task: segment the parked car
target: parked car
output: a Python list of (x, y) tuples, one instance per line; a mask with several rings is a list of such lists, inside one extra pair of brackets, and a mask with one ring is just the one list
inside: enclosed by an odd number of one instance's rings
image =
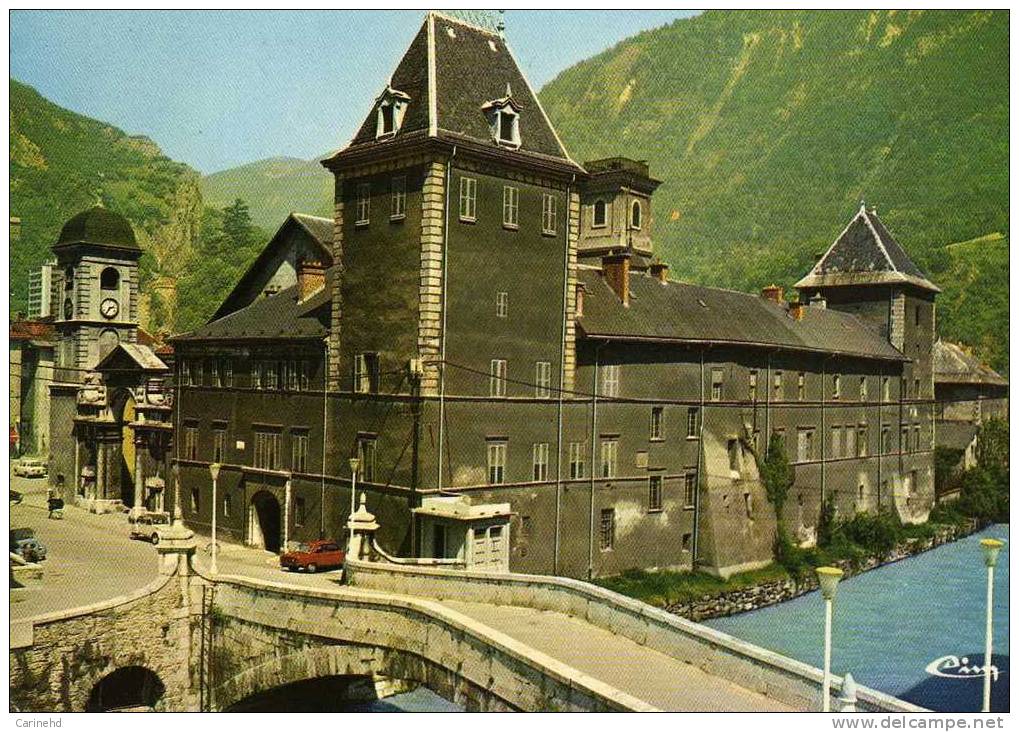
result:
[(141, 539), (150, 541), (154, 545), (159, 543), (158, 529), (164, 526), (168, 526), (170, 522), (169, 514), (156, 512), (141, 514), (143, 515), (137, 517), (130, 528), (129, 535), (131, 539)]
[(10, 529), (10, 552), (18, 555), (30, 562), (39, 562), (46, 558), (47, 551), (45, 545), (36, 537), (34, 529), (27, 527)]
[(305, 544), (301, 544), (297, 550), (285, 553), (280, 556), (280, 565), (283, 570), (290, 571), (304, 570), (313, 573), (321, 569), (329, 569), (341, 567), (344, 563), (345, 553), (334, 540), (318, 540)]
[(47, 473), (46, 465), (41, 460), (34, 458), (22, 458), (14, 465), (14, 475), (26, 477), (45, 477)]
[(20, 492), (10, 488), (10, 503), (15, 504), (19, 504), (23, 499), (23, 494)]

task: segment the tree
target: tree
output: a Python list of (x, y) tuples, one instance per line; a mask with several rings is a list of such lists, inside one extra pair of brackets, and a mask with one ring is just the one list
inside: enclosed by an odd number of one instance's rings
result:
[(781, 522), (782, 509), (789, 490), (793, 484), (795, 477), (794, 469), (789, 462), (785, 449), (784, 439), (776, 433), (772, 433), (769, 439), (767, 450), (763, 461), (758, 458), (758, 468), (761, 480), (765, 488), (769, 502), (773, 505), (777, 519)]

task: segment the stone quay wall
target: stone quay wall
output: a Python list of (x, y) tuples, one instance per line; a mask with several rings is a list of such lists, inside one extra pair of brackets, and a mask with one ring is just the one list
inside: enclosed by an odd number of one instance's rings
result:
[[(821, 670), (635, 600), (581, 581), (557, 577), (503, 573), (492, 573), (409, 566), (347, 558), (347, 581), (353, 586), (407, 595), (425, 596), (440, 602), (445, 599), (524, 607), (572, 615), (672, 657), (693, 664), (706, 672), (801, 709), (818, 709), (823, 677)], [(858, 708), (867, 711), (918, 712), (923, 709), (881, 692), (858, 686)], [(833, 676), (832, 688), (833, 706), (842, 686), (842, 678)]]
[[(668, 612), (695, 621), (728, 616), (750, 611), (787, 601), (818, 589), (817, 576), (812, 572), (801, 578), (778, 580), (757, 585), (724, 592), (716, 595), (706, 595), (698, 599), (668, 605), (663, 608)], [(847, 578), (920, 554), (942, 545), (953, 542), (982, 529), (985, 525), (974, 523), (965, 528), (953, 526), (942, 529), (931, 539), (913, 539), (902, 543), (885, 556), (871, 556), (857, 563), (844, 560), (833, 563), (844, 571)]]

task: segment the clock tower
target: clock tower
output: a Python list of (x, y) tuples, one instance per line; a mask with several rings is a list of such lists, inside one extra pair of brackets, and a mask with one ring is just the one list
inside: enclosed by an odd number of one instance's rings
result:
[(99, 205), (78, 214), (66, 222), (53, 249), (57, 262), (52, 293), (56, 328), (58, 333), (57, 368), (62, 370), (57, 379), (66, 382), (81, 382), (84, 370), (94, 368), (99, 360), (119, 344), (136, 342), (138, 326), (138, 261), (142, 253), (129, 222), (122, 216)]

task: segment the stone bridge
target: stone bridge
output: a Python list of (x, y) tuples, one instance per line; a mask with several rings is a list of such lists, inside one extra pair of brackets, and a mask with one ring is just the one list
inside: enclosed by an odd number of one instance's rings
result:
[[(660, 709), (741, 710), (802, 710), (819, 708), (820, 671), (585, 583), (546, 577), (479, 573), (349, 559), (347, 586), (324, 589), (228, 576), (206, 577), (193, 564), (194, 542), (184, 528), (174, 526), (159, 544), (161, 575), (153, 584), (133, 594), (83, 608), (41, 616), (13, 624), (10, 657), (11, 708), (23, 711), (74, 711), (142, 707), (169, 711), (242, 709), (252, 698), (308, 680), (331, 679), (354, 702), (421, 685), (468, 710), (650, 711)], [(858, 708), (910, 712), (918, 708), (873, 690), (860, 689)]]

